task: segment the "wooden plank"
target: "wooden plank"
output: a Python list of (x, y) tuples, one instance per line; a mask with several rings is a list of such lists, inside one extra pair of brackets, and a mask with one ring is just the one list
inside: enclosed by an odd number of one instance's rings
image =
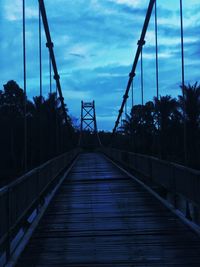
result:
[(176, 217), (141, 186), (137, 184), (119, 170), (111, 163), (101, 155), (92, 153), (82, 155), (63, 184), (39, 225), (30, 242), (18, 262), (17, 267), (46, 266), (57, 266), (84, 267), (97, 266), (144, 267), (168, 266), (195, 267), (200, 266), (200, 239)]

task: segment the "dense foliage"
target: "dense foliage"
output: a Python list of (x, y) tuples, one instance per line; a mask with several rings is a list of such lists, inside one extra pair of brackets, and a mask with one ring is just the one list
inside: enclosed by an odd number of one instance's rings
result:
[[(155, 98), (144, 105), (135, 105), (132, 109), (130, 114), (124, 119), (114, 142), (114, 146), (122, 147), (136, 152), (157, 156), (164, 159), (181, 163), (185, 163), (190, 166), (196, 168), (200, 168), (200, 86), (196, 83), (193, 85), (184, 86), (183, 91), (183, 96), (179, 96), (178, 99), (173, 98), (169, 95), (160, 97), (159, 99)], [(184, 154), (186, 150), (186, 163)], [(185, 139), (184, 136), (184, 127), (185, 129)]]
[[(23, 91), (16, 82), (11, 80), (5, 84), (3, 89), (0, 93), (0, 121), (1, 125), (0, 138), (0, 182), (4, 180), (8, 182), (10, 178), (15, 178), (24, 172), (25, 120), (27, 124), (27, 164), (28, 170), (33, 168), (54, 157), (70, 149), (78, 144), (79, 133), (72, 125), (70, 116), (65, 124), (64, 117), (59, 100), (55, 93), (49, 95), (47, 99), (39, 96), (34, 97), (32, 101), (26, 99), (26, 121), (24, 107), (25, 99)], [(194, 168), (200, 168), (200, 86), (196, 83), (193, 85), (189, 85), (182, 88), (184, 94), (176, 99), (168, 95), (160, 97), (159, 99), (155, 98), (144, 105), (134, 105), (130, 113), (123, 120), (121, 126), (112, 142), (113, 147), (150, 155), (154, 155), (160, 158), (184, 164)], [(86, 148), (90, 149), (98, 144), (96, 136), (89, 132), (85, 132), (81, 139)], [(99, 132), (99, 135), (102, 145), (110, 145), (111, 133)], [(184, 154), (186, 150), (186, 162)]]
[[(77, 138), (72, 126), (70, 118), (68, 116), (68, 123), (64, 123), (64, 118), (59, 99), (57, 98), (55, 93), (49, 95), (47, 99), (39, 96), (33, 98), (33, 101), (26, 99), (27, 144), (27, 161), (28, 169), (30, 169), (70, 149), (75, 144)], [(25, 126), (24, 105), (25, 101), (24, 92), (18, 85), (16, 82), (11, 80), (5, 84), (3, 89), (0, 93), (0, 121), (1, 125), (0, 138), (0, 170), (1, 168), (0, 176), (1, 180), (15, 177), (23, 172), (24, 168)]]

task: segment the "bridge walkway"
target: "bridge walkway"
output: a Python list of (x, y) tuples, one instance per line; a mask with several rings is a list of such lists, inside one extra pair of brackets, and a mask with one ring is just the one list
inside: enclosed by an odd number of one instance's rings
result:
[(92, 153), (81, 154), (68, 176), (60, 188), (57, 193), (39, 224), (28, 245), (19, 260), (17, 266), (20, 267), (34, 266), (41, 267), (59, 266), (82, 267), (98, 266), (143, 267), (169, 266), (194, 267), (200, 266), (200, 239), (174, 215), (153, 196), (109, 161), (100, 154)]

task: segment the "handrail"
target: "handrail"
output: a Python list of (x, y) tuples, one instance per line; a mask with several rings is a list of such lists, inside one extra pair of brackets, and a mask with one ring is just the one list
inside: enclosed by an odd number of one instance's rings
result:
[(34, 211), (38, 211), (43, 203), (46, 196), (52, 189), (55, 184), (60, 173), (72, 162), (79, 152), (79, 149), (77, 148), (50, 160), (38, 167), (25, 174), (21, 177), (0, 189), (0, 208), (1, 212), (0, 229), (0, 253), (0, 258), (3, 251), (6, 253), (6, 260), (8, 261), (12, 252), (11, 249), (11, 244), (13, 239), (16, 235), (20, 229), (28, 225), (28, 219)]
[(174, 163), (159, 159), (154, 157), (136, 153), (109, 148), (103, 147), (99, 150), (115, 161), (121, 164), (131, 170), (135, 171), (143, 176), (145, 180), (144, 182), (148, 183), (157, 188), (164, 189), (164, 197), (177, 209), (181, 211), (185, 216), (187, 218), (194, 221), (196, 224), (200, 225), (200, 171), (196, 170)]

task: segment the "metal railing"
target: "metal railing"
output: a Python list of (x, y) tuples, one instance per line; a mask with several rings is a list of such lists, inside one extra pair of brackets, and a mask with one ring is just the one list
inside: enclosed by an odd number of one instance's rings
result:
[(46, 195), (50, 192), (57, 182), (57, 178), (75, 158), (79, 152), (79, 149), (74, 149), (49, 161), (27, 173), (10, 184), (0, 189), (0, 253), (1, 251), (0, 257), (4, 253), (7, 261), (9, 259), (12, 252), (11, 245), (14, 238), (21, 228), (28, 226), (28, 219), (34, 211), (38, 212), (41, 206), (44, 201)]
[(106, 148), (101, 148), (102, 152), (115, 161), (121, 164), (131, 170), (135, 171), (145, 177), (143, 181), (149, 183), (155, 188), (164, 189), (164, 194), (162, 194), (162, 197), (166, 198), (174, 207), (183, 213), (185, 217), (200, 225), (200, 171), (189, 168), (170, 162), (165, 161), (154, 157), (148, 156), (130, 152), (117, 150), (118, 149)]

